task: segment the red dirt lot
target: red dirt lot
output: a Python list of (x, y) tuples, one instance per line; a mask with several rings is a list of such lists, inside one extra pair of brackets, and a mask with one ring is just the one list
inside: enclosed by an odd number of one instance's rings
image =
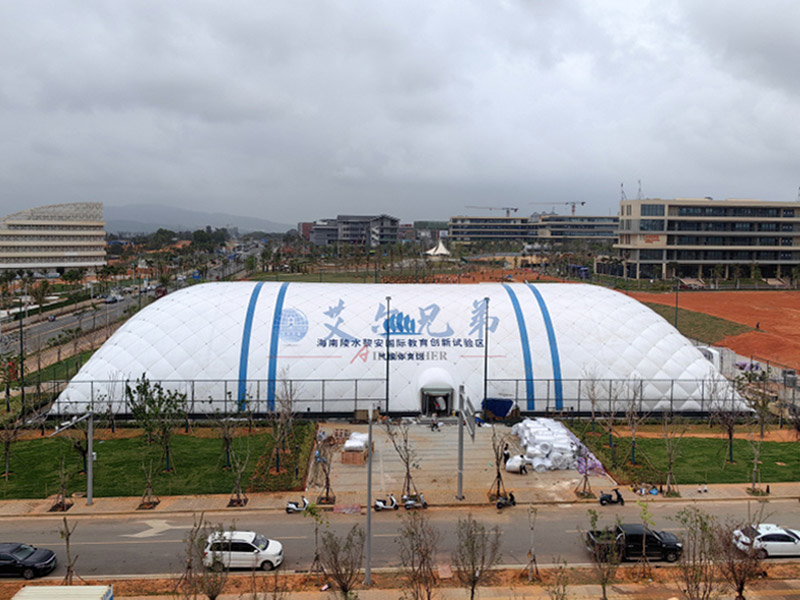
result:
[[(752, 356), (800, 369), (800, 291), (728, 291), (722, 292), (686, 292), (679, 295), (679, 308), (707, 314), (752, 327), (759, 323), (759, 330), (725, 338), (720, 344), (744, 356)], [(631, 292), (630, 295), (640, 301), (674, 306), (675, 295), (671, 293), (665, 294)]]

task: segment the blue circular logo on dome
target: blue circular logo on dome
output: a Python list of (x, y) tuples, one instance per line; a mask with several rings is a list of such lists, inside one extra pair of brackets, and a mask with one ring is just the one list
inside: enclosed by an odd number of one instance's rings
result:
[(308, 322), (307, 318), (303, 312), (293, 308), (283, 309), (281, 316), (279, 335), (280, 339), (287, 342), (297, 342), (303, 339), (308, 331)]

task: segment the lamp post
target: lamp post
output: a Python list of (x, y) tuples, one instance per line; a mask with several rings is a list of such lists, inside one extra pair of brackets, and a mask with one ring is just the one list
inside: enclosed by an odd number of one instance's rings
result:
[(24, 319), (22, 298), (20, 296), (19, 321), (19, 351), (20, 355), (19, 364), (19, 374), (21, 393), (21, 416), (24, 422), (25, 412), (25, 390), (24, 367), (24, 360), (25, 356), (24, 351)]
[(677, 330), (678, 326), (678, 315), (679, 289), (680, 281), (676, 271), (675, 278), (675, 307), (674, 322), (674, 326)]
[(368, 467), (367, 490), (367, 505), (366, 542), (365, 586), (371, 586), (371, 534), (372, 502), (372, 465), (373, 443), (373, 406), (368, 407)]
[(385, 395), (386, 409), (386, 413), (389, 414), (389, 403), (390, 361), (390, 336), (391, 322), (390, 305), (391, 297), (386, 295), (386, 309), (387, 313), (386, 318), (386, 350), (385, 354), (386, 360)]
[(485, 323), (484, 346), (484, 368), (483, 397), (486, 401), (488, 388), (488, 357), (489, 335), (489, 297), (485, 297)]

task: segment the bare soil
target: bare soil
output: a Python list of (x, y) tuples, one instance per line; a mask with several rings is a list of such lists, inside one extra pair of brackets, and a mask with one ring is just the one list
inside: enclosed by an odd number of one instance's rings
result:
[[(142, 579), (103, 581), (86, 580), (85, 584), (102, 585), (114, 584), (115, 597), (148, 596), (171, 596), (176, 585), (177, 577), (170, 579)], [(659, 564), (652, 565), (651, 580), (640, 580), (636, 564), (625, 564), (617, 573), (616, 583), (642, 583), (642, 594), (635, 597), (647, 598), (646, 585), (674, 583), (679, 577), (678, 567)], [(251, 594), (255, 585), (261, 593), (272, 589), (275, 580), (273, 574), (255, 573), (229, 576), (224, 594)], [(552, 583), (554, 570), (541, 568), (542, 582), (528, 583), (527, 572), (519, 570), (499, 570), (490, 585), (511, 588), (539, 587)], [(279, 574), (280, 585), (292, 591), (309, 591), (320, 590), (326, 579), (304, 574)], [(400, 573), (372, 573), (373, 588), (397, 591), (399, 597), (405, 582)], [(769, 564), (765, 566), (766, 579), (773, 580), (797, 579), (800, 563)], [(573, 586), (596, 584), (595, 575), (591, 568), (569, 568), (569, 584)], [(0, 581), (0, 600), (9, 600), (25, 585), (48, 585), (44, 582)], [(441, 588), (451, 588), (459, 586), (455, 578), (438, 581)]]
[[(679, 306), (684, 309), (707, 314), (752, 327), (758, 326), (757, 330), (725, 338), (720, 344), (744, 356), (750, 356), (800, 369), (800, 291), (725, 291), (721, 292), (694, 292), (680, 293)], [(674, 306), (675, 294), (632, 292), (628, 294), (640, 301)]]

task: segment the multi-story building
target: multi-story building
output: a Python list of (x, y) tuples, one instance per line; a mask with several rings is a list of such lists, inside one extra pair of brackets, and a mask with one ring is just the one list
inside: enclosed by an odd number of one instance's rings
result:
[(486, 241), (528, 241), (531, 236), (532, 220), (528, 217), (504, 216), (452, 216), (448, 224), (448, 236), (451, 242), (458, 243), (474, 243)]
[(465, 216), (451, 216), (448, 226), (450, 240), (457, 243), (471, 243), (483, 241), (499, 241), (546, 242), (553, 246), (559, 246), (571, 242), (604, 243), (611, 244), (616, 241), (618, 216), (587, 216), (547, 214), (535, 214), (528, 217), (504, 216), (477, 217)]
[(67, 270), (81, 268), (96, 269), (106, 264), (105, 235), (102, 203), (71, 203), (52, 205), (28, 209), (6, 216), (0, 220), (0, 270), (23, 270), (38, 273), (62, 273)]
[(658, 199), (623, 200), (620, 205), (619, 241), (615, 246), (620, 251), (628, 276), (637, 278), (710, 277), (717, 273), (728, 279), (737, 271), (743, 276), (749, 276), (756, 265), (764, 278), (788, 276), (800, 263), (800, 202), (767, 202), (755, 200), (715, 200), (707, 198), (665, 200)]
[(317, 221), (312, 226), (310, 236), (311, 242), (317, 245), (325, 245), (339, 242), (343, 243), (360, 244), (374, 247), (379, 245), (396, 243), (398, 239), (399, 219), (384, 214), (371, 216), (338, 215), (336, 219), (325, 219)]
[(549, 241), (557, 245), (561, 245), (571, 242), (579, 242), (587, 244), (604, 244), (609, 246), (617, 242), (617, 232), (620, 218), (616, 216), (591, 216), (543, 214), (531, 217), (531, 219), (536, 219), (532, 228), (532, 236), (541, 242)]

